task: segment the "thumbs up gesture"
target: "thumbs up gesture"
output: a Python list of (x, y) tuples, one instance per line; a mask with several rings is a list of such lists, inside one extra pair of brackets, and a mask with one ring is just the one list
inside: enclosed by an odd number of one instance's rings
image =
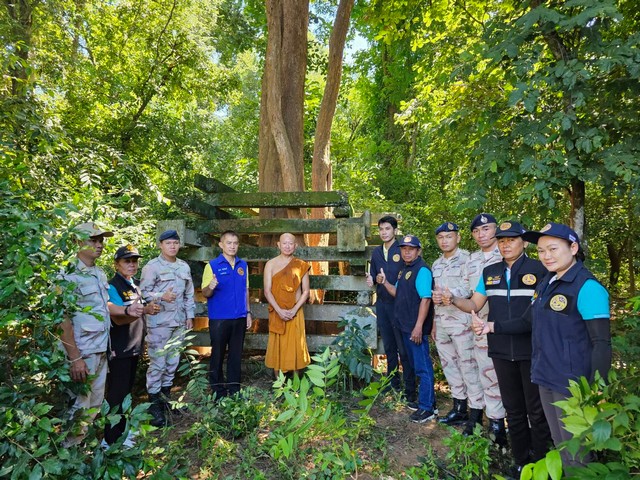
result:
[(436, 285), (432, 293), (432, 300), (434, 304), (439, 305), (443, 303), (443, 292), (441, 287), (437, 285)]
[(170, 303), (174, 302), (177, 297), (177, 296), (173, 291), (173, 287), (169, 287), (167, 291), (164, 292), (161, 298), (164, 301)]
[(129, 315), (135, 317), (140, 317), (143, 315), (144, 311), (144, 307), (141, 302), (140, 297), (136, 297), (132, 304), (129, 305), (128, 310)]
[(366, 278), (366, 282), (368, 287), (373, 287), (374, 282), (373, 281), (373, 277), (367, 271)]
[(376, 282), (379, 284), (384, 284), (386, 280), (386, 275), (383, 269), (384, 268), (381, 268), (379, 273), (376, 276)]
[(218, 281), (215, 275), (214, 273), (211, 281), (208, 286), (211, 290), (214, 290), (216, 287), (218, 283)]
[(447, 286), (442, 294), (442, 303), (447, 306), (452, 305), (453, 294), (452, 293)]

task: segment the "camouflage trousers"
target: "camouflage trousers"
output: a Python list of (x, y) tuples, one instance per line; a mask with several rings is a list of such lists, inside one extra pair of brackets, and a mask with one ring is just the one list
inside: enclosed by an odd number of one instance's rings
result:
[(479, 372), (474, 353), (474, 335), (468, 320), (453, 319), (449, 317), (436, 317), (436, 336), (435, 341), (445, 376), (449, 385), (453, 398), (462, 400), (467, 399), (471, 408), (482, 409), (484, 405), (482, 388), (479, 377)]
[(146, 385), (148, 393), (153, 394), (159, 393), (162, 387), (169, 387), (173, 385), (173, 380), (179, 364), (180, 356), (184, 343), (184, 339), (186, 331), (184, 327), (158, 326), (147, 329), (146, 341), (148, 346), (149, 364), (146, 379)]
[[(76, 429), (74, 426), (74, 433), (68, 436), (63, 443), (64, 448), (79, 444), (84, 438), (88, 428), (88, 424), (92, 422), (96, 415), (102, 405), (105, 395), (105, 390), (107, 371), (107, 362), (106, 353), (98, 353), (83, 355), (89, 374), (92, 378), (90, 385), (90, 389), (86, 394), (76, 395), (71, 395), (74, 402), (65, 415), (66, 420), (73, 420), (78, 422)], [(92, 408), (97, 410), (87, 414), (86, 412)]]
[(489, 419), (500, 419), (505, 418), (506, 414), (502, 401), (496, 373), (494, 367), (493, 361), (488, 355), (487, 335), (480, 336), (475, 336), (474, 347), (474, 352), (479, 371), (479, 376), (483, 391), (486, 414)]

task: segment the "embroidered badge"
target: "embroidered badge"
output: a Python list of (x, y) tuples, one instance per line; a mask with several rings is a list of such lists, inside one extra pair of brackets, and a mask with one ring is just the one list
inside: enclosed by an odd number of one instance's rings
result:
[(522, 277), (522, 283), (524, 283), (526, 285), (533, 285), (536, 283), (537, 279), (535, 275), (533, 274), (527, 274)]
[(409, 280), (410, 276), (411, 278), (412, 273), (413, 272), (409, 271), (405, 274), (405, 279), (408, 280)]
[(403, 241), (403, 243), (411, 243), (412, 239), (411, 236), (406, 236)]
[(487, 216), (486, 218), (483, 214), (480, 219), (481, 223), (486, 224), (488, 221)]
[(448, 225), (447, 226), (450, 231), (453, 231), (454, 229), (454, 227), (452, 223), (448, 223)]
[(244, 269), (241, 267), (240, 267), (237, 269), (237, 273), (241, 276), (245, 275), (244, 274)]
[(395, 263), (396, 261), (396, 263), (400, 261), (400, 255), (398, 254), (394, 254), (392, 258)]
[(501, 229), (499, 230), (508, 230), (513, 225), (509, 222), (505, 222), (501, 224), (499, 228)]
[(497, 285), (500, 283), (501, 277), (502, 276), (489, 276), (486, 281), (486, 285)]
[(549, 305), (554, 311), (560, 311), (564, 310), (567, 306), (568, 300), (567, 302), (567, 298), (563, 295), (559, 294), (551, 298)]
[(552, 225), (550, 224), (548, 224), (544, 226), (540, 231), (540, 232), (544, 232), (552, 228)]

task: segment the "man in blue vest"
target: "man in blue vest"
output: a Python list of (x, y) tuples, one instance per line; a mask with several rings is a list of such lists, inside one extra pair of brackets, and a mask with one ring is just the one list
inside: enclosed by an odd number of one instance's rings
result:
[(391, 279), (395, 279), (404, 263), (401, 259), (400, 248), (396, 239), (398, 223), (396, 218), (390, 215), (381, 217), (378, 222), (379, 236), (384, 243), (374, 249), (370, 263), (370, 270), (367, 276), (367, 283), (369, 287), (376, 286), (376, 313), (377, 325), (380, 332), (387, 361), (387, 375), (391, 375), (391, 387), (397, 391), (401, 391), (401, 382), (398, 372), (400, 364), (398, 358), (402, 364), (405, 397), (408, 403), (409, 408), (415, 411), (417, 409), (416, 396), (415, 373), (404, 347), (401, 331), (394, 326), (394, 297), (388, 293), (382, 284), (383, 276), (381, 270)]
[[(248, 269), (247, 262), (237, 257), (239, 238), (234, 231), (226, 231), (221, 235), (219, 245), (222, 252), (217, 258), (210, 261), (205, 267), (202, 279), (202, 293), (207, 299), (210, 337), (212, 350), (210, 360), (210, 385), (217, 398), (235, 394), (241, 389), (241, 362), (245, 331), (251, 327), (252, 318), (249, 306), (248, 277)], [(224, 356), (228, 349), (226, 383), (223, 374)]]
[(424, 423), (436, 417), (433, 365), (430, 356), (428, 343), (433, 324), (433, 305), (431, 300), (433, 285), (433, 277), (431, 271), (424, 261), (421, 256), (421, 244), (418, 238), (412, 235), (408, 235), (403, 237), (400, 243), (401, 254), (404, 265), (398, 274), (397, 280), (392, 278), (393, 285), (387, 279), (383, 269), (380, 273), (382, 277), (381, 282), (390, 294), (395, 297), (394, 318), (395, 325), (401, 330), (405, 347), (412, 361), (416, 374), (420, 379), (418, 394), (418, 409), (410, 415), (410, 420), (415, 423)]

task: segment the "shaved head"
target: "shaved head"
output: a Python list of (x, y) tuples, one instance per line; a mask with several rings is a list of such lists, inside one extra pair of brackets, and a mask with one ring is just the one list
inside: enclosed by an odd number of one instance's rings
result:
[(294, 235), (290, 233), (284, 233), (279, 237), (279, 241), (282, 242), (288, 239), (288, 240), (293, 241), (295, 242), (296, 240)]

